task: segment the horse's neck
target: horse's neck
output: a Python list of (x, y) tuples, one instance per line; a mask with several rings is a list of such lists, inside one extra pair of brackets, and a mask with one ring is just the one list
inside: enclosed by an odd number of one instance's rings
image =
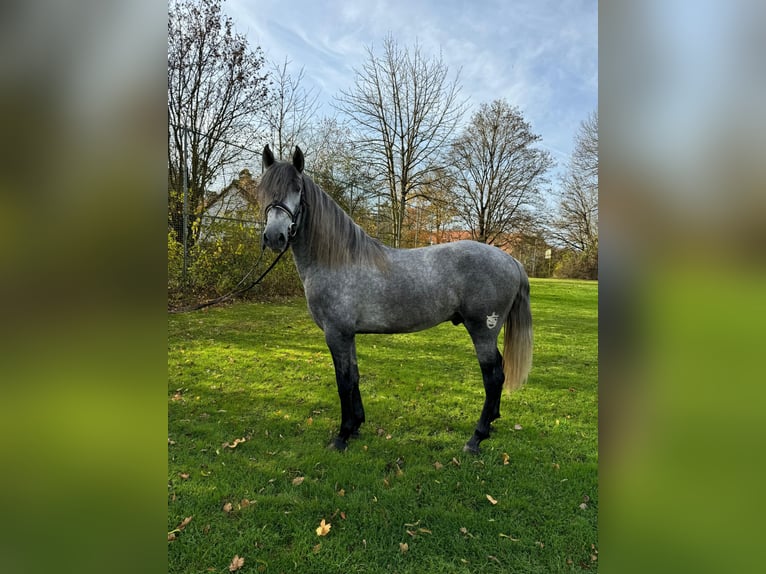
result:
[(312, 259), (308, 244), (308, 240), (300, 233), (298, 233), (291, 246), (293, 252), (293, 256), (301, 281), (305, 284), (306, 277), (310, 272), (312, 265)]

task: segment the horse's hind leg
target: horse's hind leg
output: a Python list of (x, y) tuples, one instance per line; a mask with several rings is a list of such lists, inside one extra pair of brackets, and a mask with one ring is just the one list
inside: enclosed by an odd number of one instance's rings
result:
[(479, 454), (479, 443), (490, 436), (490, 424), (500, 416), (500, 403), (504, 379), (502, 364), (502, 357), (497, 348), (496, 336), (475, 336), (470, 330), (481, 369), (485, 391), (485, 400), (482, 412), (473, 435), (464, 447), (464, 451)]
[(338, 436), (333, 441), (330, 446), (339, 450), (346, 450), (349, 437), (356, 434), (365, 417), (358, 384), (359, 376), (356, 355), (355, 340), (353, 335), (345, 335), (328, 331), (325, 336), (332, 356), (335, 369), (337, 385), (341, 408), (341, 424)]

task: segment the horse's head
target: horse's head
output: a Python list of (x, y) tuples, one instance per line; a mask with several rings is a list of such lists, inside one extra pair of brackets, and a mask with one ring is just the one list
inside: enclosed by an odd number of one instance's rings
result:
[(266, 169), (259, 187), (259, 199), (265, 207), (266, 223), (263, 238), (263, 245), (275, 251), (281, 252), (286, 248), (297, 232), (304, 211), (303, 180), (304, 157), (300, 147), (296, 147), (291, 163), (276, 162), (273, 154), (267, 144), (263, 151), (263, 163)]

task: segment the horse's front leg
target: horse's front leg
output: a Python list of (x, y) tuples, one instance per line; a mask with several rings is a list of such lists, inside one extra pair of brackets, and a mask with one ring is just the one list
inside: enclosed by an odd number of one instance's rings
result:
[(336, 380), (341, 408), (341, 422), (339, 434), (329, 446), (341, 450), (346, 450), (349, 437), (358, 433), (359, 428), (365, 419), (364, 411), (358, 384), (359, 378), (354, 335), (346, 335), (328, 331), (326, 335), (326, 340), (332, 356), (336, 375)]

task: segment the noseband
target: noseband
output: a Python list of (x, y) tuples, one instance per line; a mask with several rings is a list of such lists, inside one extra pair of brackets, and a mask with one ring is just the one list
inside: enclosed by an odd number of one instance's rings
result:
[(283, 212), (291, 219), (291, 223), (288, 228), (288, 242), (292, 241), (296, 235), (298, 230), (298, 223), (303, 213), (304, 207), (306, 205), (304, 197), (303, 187), (301, 187), (299, 204), (294, 213), (284, 202), (274, 201), (268, 205), (265, 210), (265, 216), (268, 217), (269, 211), (273, 209), (277, 209)]

